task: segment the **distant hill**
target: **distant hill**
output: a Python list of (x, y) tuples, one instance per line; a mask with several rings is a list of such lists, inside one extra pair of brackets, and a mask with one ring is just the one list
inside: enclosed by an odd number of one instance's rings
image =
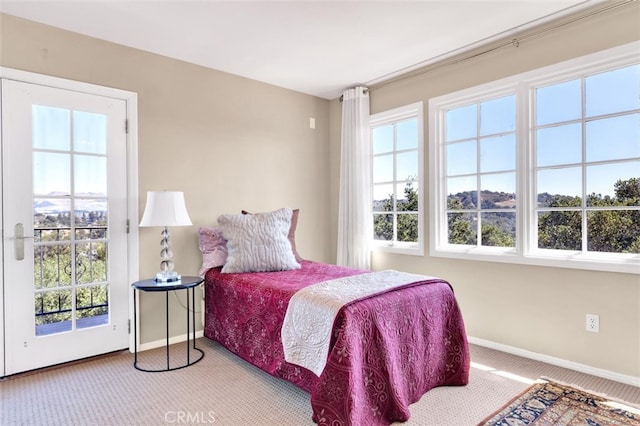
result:
[[(514, 237), (516, 230), (516, 217), (515, 213), (516, 201), (516, 195), (511, 193), (488, 191), (481, 191), (481, 200), (483, 209), (499, 209), (502, 211), (489, 213), (482, 215), (483, 225), (494, 225), (503, 232)], [(448, 199), (456, 199), (460, 200), (464, 209), (476, 209), (478, 206), (478, 195), (477, 191), (465, 191), (454, 195), (450, 195)]]
[[(69, 197), (58, 193), (50, 193), (46, 197), (34, 199), (33, 206), (33, 210), (34, 214), (45, 214), (69, 213)], [(105, 212), (107, 207), (106, 198), (103, 194), (79, 194), (75, 199), (75, 212)], [(88, 198), (80, 198), (82, 197), (90, 197)]]
[[(498, 192), (490, 191), (481, 191), (482, 203), (482, 208), (488, 209), (499, 208), (499, 209), (504, 208), (515, 209), (516, 205), (516, 195), (513, 193)], [(450, 196), (450, 200), (452, 198), (460, 199), (465, 209), (473, 208), (477, 208), (477, 192), (473, 191), (466, 191)], [(558, 194), (554, 195), (553, 195), (546, 192), (537, 194), (537, 202), (539, 206), (547, 206), (554, 200), (563, 196)]]
[[(513, 209), (516, 205), (516, 197), (514, 193), (510, 193), (489, 191), (481, 191), (482, 207), (486, 209), (502, 208)], [(465, 209), (474, 209), (478, 207), (477, 191), (464, 191), (448, 197), (451, 199), (459, 199)]]

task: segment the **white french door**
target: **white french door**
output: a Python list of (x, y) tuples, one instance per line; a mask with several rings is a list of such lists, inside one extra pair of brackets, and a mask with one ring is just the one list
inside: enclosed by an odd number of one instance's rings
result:
[(8, 375), (129, 347), (128, 323), (129, 297), (127, 226), (127, 138), (125, 129), (127, 106), (125, 100), (34, 84), (2, 79), (2, 192), (4, 295), (4, 375)]

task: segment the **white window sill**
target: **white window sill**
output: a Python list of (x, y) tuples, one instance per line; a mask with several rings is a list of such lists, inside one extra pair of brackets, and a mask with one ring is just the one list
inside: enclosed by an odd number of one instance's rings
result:
[(374, 243), (372, 247), (372, 251), (379, 252), (407, 255), (424, 256), (424, 249), (416, 244), (395, 244), (391, 243), (387, 244), (379, 243)]
[(561, 254), (539, 251), (525, 255), (520, 255), (513, 249), (503, 249), (467, 247), (447, 247), (447, 249), (432, 249), (429, 254), (434, 257), (452, 258), (468, 260), (483, 261), (552, 267), (624, 273), (640, 274), (640, 255), (613, 255), (609, 254), (587, 255), (576, 253), (565, 253)]

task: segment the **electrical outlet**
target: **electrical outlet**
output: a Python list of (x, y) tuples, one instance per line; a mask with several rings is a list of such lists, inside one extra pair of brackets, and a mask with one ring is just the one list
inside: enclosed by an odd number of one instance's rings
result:
[(586, 331), (597, 333), (599, 333), (599, 315), (593, 314), (586, 314)]

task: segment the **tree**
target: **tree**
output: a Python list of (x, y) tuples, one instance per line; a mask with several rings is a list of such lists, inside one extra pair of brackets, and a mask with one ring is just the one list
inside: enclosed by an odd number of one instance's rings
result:
[[(475, 245), (477, 236), (475, 230), (469, 217), (463, 213), (457, 212), (448, 214), (448, 240), (450, 244)], [(461, 210), (464, 208), (462, 199), (459, 197), (450, 197), (448, 201), (448, 210)]]
[(511, 247), (515, 246), (515, 242), (511, 235), (508, 234), (502, 230), (495, 224), (482, 224), (481, 229), (481, 236), (482, 245), (486, 246), (503, 247)]
[[(587, 196), (587, 206), (603, 208), (587, 212), (587, 250), (595, 252), (632, 253), (640, 253), (640, 210), (625, 210), (609, 209), (605, 207), (634, 206), (640, 206), (640, 178), (631, 178), (626, 180), (618, 179), (614, 185), (614, 197), (592, 193)], [(552, 211), (540, 215), (538, 222), (538, 246), (545, 249), (576, 250), (582, 250), (582, 213), (578, 211), (568, 211)], [(580, 197), (573, 197), (562, 195), (556, 195), (549, 198), (548, 207), (581, 207), (582, 203)]]
[[(588, 237), (588, 250), (593, 251), (623, 253), (640, 253), (640, 210), (602, 210), (589, 213), (587, 217)], [(640, 178), (631, 178), (626, 180), (618, 179), (614, 185), (614, 197), (590, 197), (592, 206), (640, 206)]]
[[(503, 213), (493, 213), (484, 217), (480, 230), (481, 234), (481, 244), (485, 246), (506, 247), (515, 247), (515, 240), (512, 235), (515, 229), (515, 223), (511, 217), (515, 218), (511, 212)], [(448, 215), (448, 239), (450, 244), (473, 245), (477, 245), (478, 239), (476, 228), (477, 213), (450, 212)], [(515, 198), (513, 194), (495, 193), (488, 191), (483, 191), (483, 205), (490, 205), (491, 208), (495, 207), (495, 201), (502, 201)], [(466, 202), (478, 197), (468, 196), (466, 192), (449, 198), (448, 205), (448, 210), (463, 210)], [(473, 206), (473, 202), (470, 202), (469, 207)]]
[(614, 185), (615, 197), (626, 204), (623, 204), (629, 206), (633, 205), (637, 206), (640, 205), (640, 177), (638, 178), (631, 178), (627, 180), (618, 180)]
[[(405, 183), (404, 194), (404, 199), (398, 201), (397, 211), (410, 212), (410, 213), (397, 215), (397, 237), (398, 241), (407, 242), (417, 242), (419, 237), (418, 234), (418, 221), (419, 199), (417, 191), (413, 188), (413, 181), (409, 181)], [(415, 179), (415, 177), (410, 177), (407, 179)]]
[[(390, 241), (393, 240), (393, 214), (374, 214), (374, 238), (378, 240)], [(394, 197), (391, 193), (388, 198), (382, 201), (382, 205), (374, 210), (386, 212), (392, 212), (394, 204)]]
[(582, 234), (581, 229), (581, 213), (572, 211), (554, 211), (545, 213), (540, 215), (538, 221), (538, 247), (546, 249), (577, 250), (581, 249)]
[[(93, 212), (93, 218), (98, 222), (104, 223), (105, 228), (93, 223), (92, 233), (76, 231), (76, 238), (87, 239), (92, 241), (76, 241), (75, 246), (75, 268), (72, 268), (72, 243), (70, 239), (70, 217), (69, 213), (34, 214), (35, 242), (34, 250), (34, 286), (38, 291), (34, 296), (35, 311), (37, 315), (36, 325), (70, 320), (74, 298), (71, 286), (72, 282), (80, 284), (103, 283), (107, 280), (107, 243), (93, 240), (106, 238), (106, 217), (104, 212)], [(108, 310), (108, 285), (97, 284), (89, 286), (76, 288), (75, 300), (77, 318), (106, 314)], [(75, 281), (72, 276), (72, 271), (75, 271)], [(86, 218), (92, 215), (85, 212)]]
[(394, 203), (397, 212), (408, 212), (406, 213), (396, 213), (397, 223), (397, 241), (408, 242), (418, 242), (418, 216), (419, 196), (413, 185), (415, 177), (409, 177), (404, 189), (404, 198), (396, 201), (392, 193), (384, 200), (373, 202), (379, 204), (375, 210), (388, 213), (374, 214), (374, 238), (380, 240), (393, 241), (394, 228)]

